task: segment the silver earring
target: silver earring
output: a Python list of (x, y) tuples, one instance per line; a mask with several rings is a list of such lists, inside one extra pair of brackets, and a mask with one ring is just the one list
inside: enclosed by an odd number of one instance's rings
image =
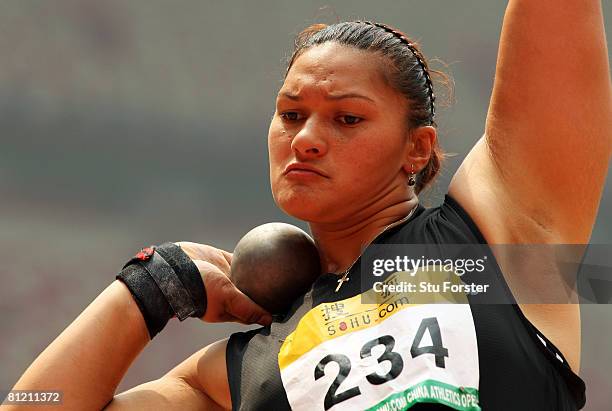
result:
[(412, 170), (408, 180), (408, 185), (410, 186), (414, 186), (416, 183), (416, 181), (414, 169), (414, 164), (412, 164)]

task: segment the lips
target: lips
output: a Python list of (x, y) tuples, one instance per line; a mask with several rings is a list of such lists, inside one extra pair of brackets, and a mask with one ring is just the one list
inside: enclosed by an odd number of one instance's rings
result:
[(330, 178), (326, 174), (317, 168), (309, 164), (296, 162), (297, 163), (291, 163), (284, 169), (283, 175), (287, 175), (289, 173), (293, 171), (300, 172), (308, 172), (312, 173), (317, 174), (325, 178)]

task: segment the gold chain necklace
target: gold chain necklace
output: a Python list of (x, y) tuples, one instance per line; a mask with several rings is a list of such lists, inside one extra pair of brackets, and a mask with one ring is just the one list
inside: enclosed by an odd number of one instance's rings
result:
[[(371, 241), (367, 243), (363, 250), (369, 246), (374, 240), (389, 229), (398, 225), (406, 221), (411, 217), (418, 207), (419, 203), (417, 203), (411, 210), (408, 215), (401, 219), (384, 227), (382, 231), (375, 236)], [(348, 274), (354, 265), (359, 259), (363, 253), (363, 251), (351, 264), (348, 269), (343, 272), (341, 278), (337, 280), (338, 284), (334, 292), (338, 292), (343, 284), (349, 280)]]

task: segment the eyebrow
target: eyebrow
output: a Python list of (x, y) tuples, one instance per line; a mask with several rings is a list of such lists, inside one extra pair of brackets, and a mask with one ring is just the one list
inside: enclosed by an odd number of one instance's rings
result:
[[(350, 98), (354, 98), (363, 99), (375, 103), (375, 101), (367, 96), (356, 93), (347, 93), (343, 94), (327, 95), (325, 97), (326, 100), (338, 100)], [(283, 92), (279, 93), (278, 97), (285, 97), (291, 100), (296, 101), (302, 100), (300, 96), (289, 92)]]

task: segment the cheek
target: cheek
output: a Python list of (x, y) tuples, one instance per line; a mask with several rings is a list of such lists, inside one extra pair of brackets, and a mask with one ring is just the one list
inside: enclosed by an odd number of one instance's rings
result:
[(395, 177), (401, 165), (400, 147), (392, 147), (387, 140), (378, 144), (369, 140), (361, 144), (354, 145), (352, 150), (343, 151), (342, 156), (342, 162), (346, 171), (345, 176), (348, 180), (361, 183), (360, 189), (370, 190), (372, 185), (381, 184), (387, 182)]
[(279, 152), (281, 148), (281, 137), (284, 131), (279, 126), (275, 116), (270, 125), (268, 133), (268, 149), (270, 162), (271, 166), (272, 166), (279, 156), (281, 154)]
[(270, 179), (272, 185), (274, 186), (276, 179), (278, 179), (283, 169), (286, 165), (291, 154), (291, 145), (289, 140), (286, 136), (286, 131), (273, 120), (270, 127), (268, 135), (268, 151), (269, 157)]
[(268, 141), (268, 150), (270, 166), (270, 170), (273, 171), (285, 166), (291, 153), (291, 146), (289, 141), (278, 136), (269, 136)]

